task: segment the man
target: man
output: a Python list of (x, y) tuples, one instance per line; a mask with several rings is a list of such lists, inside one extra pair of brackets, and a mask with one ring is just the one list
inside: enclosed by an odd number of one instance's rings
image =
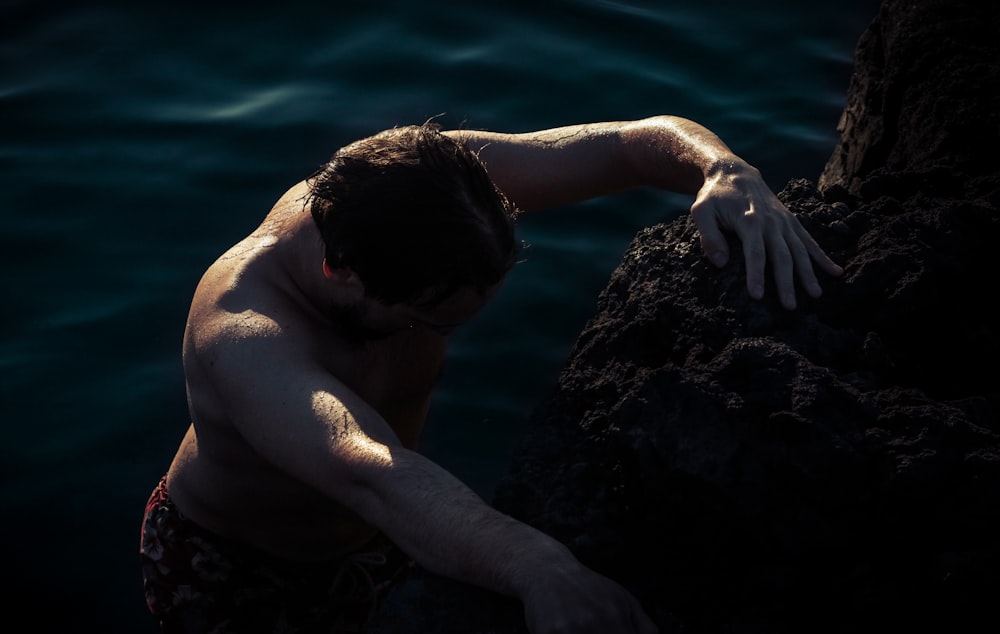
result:
[(589, 124), (521, 134), (439, 130), (431, 124), (389, 130), (340, 149), (327, 165), (283, 195), (260, 226), (208, 268), (193, 298), (182, 349), (192, 423), (168, 471), (148, 502), (141, 547), (147, 601), (167, 632), (358, 632), (379, 598), (411, 560), (431, 571), (521, 599), (530, 632), (656, 632), (656, 628), (633, 597), (616, 583), (583, 567), (564, 546), (542, 533), (495, 511), (455, 478), (414, 451), (452, 328), (469, 320), (491, 297), (516, 258), (513, 213), (552, 207), (641, 185), (697, 195), (691, 210), (707, 256), (720, 267), (729, 259), (723, 229), (735, 231), (744, 243), (749, 294), (763, 297), (765, 262), (771, 262), (778, 298), (787, 309), (796, 306), (795, 278), (812, 297), (822, 293), (812, 263), (832, 276), (842, 273), (770, 191), (757, 172), (704, 127), (677, 117), (661, 116), (638, 121)]

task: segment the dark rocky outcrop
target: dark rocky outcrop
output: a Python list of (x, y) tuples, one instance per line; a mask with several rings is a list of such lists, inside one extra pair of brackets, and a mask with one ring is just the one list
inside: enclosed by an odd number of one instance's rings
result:
[[(689, 218), (639, 232), (600, 297), (598, 312), (582, 332), (554, 393), (539, 411), (493, 502), (498, 508), (561, 539), (587, 564), (631, 588), (665, 632), (902, 631), (914, 625), (957, 631), (991, 613), (1000, 594), (1000, 389), (998, 385), (1000, 256), (1000, 9), (961, 0), (886, 0), (858, 45), (839, 144), (817, 183), (792, 180), (779, 196), (847, 272), (838, 280), (824, 279), (825, 295), (786, 312), (771, 297), (755, 303), (746, 295), (739, 243), (732, 241), (733, 261), (721, 274), (705, 262)], [(419, 572), (396, 593), (372, 630), (379, 632), (523, 632), (519, 606), (513, 601)]]

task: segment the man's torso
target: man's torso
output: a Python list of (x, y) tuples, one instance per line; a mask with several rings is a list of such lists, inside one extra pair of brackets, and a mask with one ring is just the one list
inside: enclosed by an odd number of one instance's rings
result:
[[(195, 294), (185, 336), (184, 360), (192, 422), (168, 474), (169, 493), (184, 514), (214, 532), (241, 540), (284, 558), (307, 561), (336, 558), (366, 543), (376, 532), (349, 510), (272, 465), (259, 454), (225, 415), (225, 407), (213, 385), (213, 379), (191, 344), (194, 337), (227, 337), (231, 320), (241, 320), (241, 328), (277, 313), (284, 316), (280, 326), (309, 334), (296, 338), (328, 371), (381, 415), (406, 447), (414, 448), (427, 411), (431, 391), (442, 369), (447, 339), (414, 332), (365, 345), (340, 340), (324, 319), (296, 294), (295, 285), (283, 272), (278, 254), (284, 240), (301, 240), (302, 235), (290, 238), (288, 233), (315, 231), (310, 222), (273, 222), (305, 213), (299, 200), (303, 192), (301, 184), (282, 197), (261, 229), (234, 247), (209, 268)], [(261, 366), (260, 373), (282, 370)]]

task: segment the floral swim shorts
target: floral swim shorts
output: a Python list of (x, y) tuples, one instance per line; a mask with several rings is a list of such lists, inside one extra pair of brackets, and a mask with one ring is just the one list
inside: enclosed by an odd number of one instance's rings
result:
[(412, 562), (383, 536), (376, 537), (367, 547), (339, 562), (319, 564), (302, 564), (283, 561), (256, 549), (210, 532), (184, 517), (169, 498), (164, 477), (148, 499), (141, 535), (140, 556), (147, 607), (159, 619), (163, 633), (231, 634), (277, 633), (286, 634), (333, 634), (361, 632), (391, 587), (403, 579)]

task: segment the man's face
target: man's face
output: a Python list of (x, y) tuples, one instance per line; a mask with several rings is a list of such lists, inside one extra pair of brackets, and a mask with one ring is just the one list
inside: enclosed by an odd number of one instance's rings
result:
[(360, 303), (345, 307), (334, 307), (329, 315), (338, 331), (347, 338), (357, 343), (382, 341), (404, 333), (427, 333), (442, 337), (449, 337), (455, 329), (470, 320), (489, 302), (499, 289), (500, 283), (482, 293), (473, 288), (463, 288), (432, 307), (428, 307), (405, 303), (389, 305), (370, 298), (363, 299)]

